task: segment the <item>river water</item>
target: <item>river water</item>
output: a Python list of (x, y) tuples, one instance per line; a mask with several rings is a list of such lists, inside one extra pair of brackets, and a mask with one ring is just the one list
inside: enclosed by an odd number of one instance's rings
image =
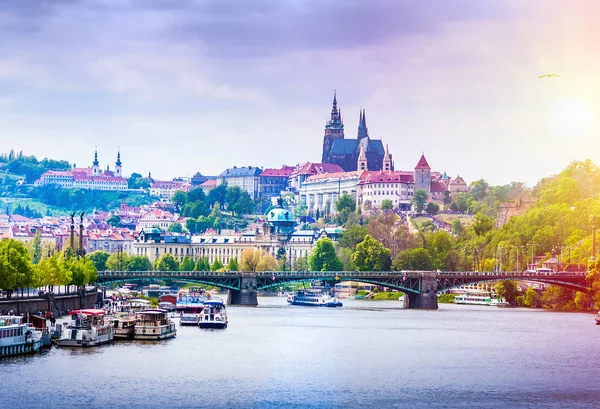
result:
[(0, 360), (0, 408), (197, 408), (344, 408), (367, 407), (392, 408), (600, 408), (600, 327), (595, 327), (592, 314), (441, 304), (438, 311), (404, 310), (397, 301), (344, 300), (344, 307), (335, 309), (288, 306), (283, 298), (260, 298), (258, 308), (229, 306), (229, 327), (224, 330), (204, 330), (194, 327), (179, 327), (176, 339), (156, 342), (123, 341), (93, 349), (52, 349), (40, 355)]

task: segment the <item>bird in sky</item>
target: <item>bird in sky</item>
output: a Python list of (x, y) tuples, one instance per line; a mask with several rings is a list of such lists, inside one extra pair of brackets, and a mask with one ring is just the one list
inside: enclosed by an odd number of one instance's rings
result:
[(560, 77), (560, 75), (558, 74), (545, 74), (538, 77), (539, 78), (545, 78)]

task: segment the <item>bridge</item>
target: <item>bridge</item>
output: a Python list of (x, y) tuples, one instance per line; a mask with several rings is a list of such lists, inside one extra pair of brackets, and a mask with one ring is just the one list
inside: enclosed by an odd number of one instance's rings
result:
[(532, 273), (526, 272), (444, 272), (422, 271), (392, 271), (388, 272), (374, 271), (337, 271), (327, 272), (309, 271), (243, 272), (172, 271), (144, 271), (140, 272), (120, 271), (106, 271), (98, 273), (98, 283), (103, 284), (152, 279), (163, 279), (216, 286), (229, 290), (228, 303), (236, 305), (257, 305), (257, 291), (296, 282), (323, 281), (333, 283), (343, 281), (354, 281), (373, 284), (405, 292), (404, 304), (405, 308), (437, 309), (437, 293), (459, 286), (483, 282), (506, 280), (531, 281), (560, 286), (584, 292), (591, 291), (585, 272)]

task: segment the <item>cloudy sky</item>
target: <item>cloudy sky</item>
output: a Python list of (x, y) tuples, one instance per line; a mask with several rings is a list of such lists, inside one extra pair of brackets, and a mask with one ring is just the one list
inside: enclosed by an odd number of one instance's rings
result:
[[(103, 168), (109, 161), (112, 169), (120, 146), (125, 173), (137, 172), (167, 179), (196, 173), (217, 174), (229, 166), (259, 165), (273, 167), (307, 161), (320, 161), (324, 126), (331, 107), (332, 92), (336, 88), (348, 138), (356, 136), (359, 109), (366, 109), (369, 134), (389, 144), (397, 169), (413, 169), (423, 150), (432, 168), (464, 177), (468, 182), (483, 177), (495, 185), (516, 180), (534, 184), (542, 177), (558, 172), (572, 160), (589, 158), (600, 164), (600, 25), (600, 2), (596, 0), (430, 0), (424, 1), (368, 0), (0, 0), (0, 151), (13, 149), (90, 166), (96, 145)], [(558, 73), (560, 77), (538, 79), (544, 73)]]

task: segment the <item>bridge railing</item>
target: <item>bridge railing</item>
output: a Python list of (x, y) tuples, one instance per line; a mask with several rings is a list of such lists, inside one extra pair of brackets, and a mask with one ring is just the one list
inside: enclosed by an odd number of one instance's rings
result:
[(588, 275), (586, 272), (553, 272), (549, 273), (541, 272), (540, 273), (536, 272), (439, 272), (436, 274), (440, 277), (474, 276), (481, 277), (481, 276), (502, 277), (550, 277), (554, 276), (559, 277), (579, 277)]

